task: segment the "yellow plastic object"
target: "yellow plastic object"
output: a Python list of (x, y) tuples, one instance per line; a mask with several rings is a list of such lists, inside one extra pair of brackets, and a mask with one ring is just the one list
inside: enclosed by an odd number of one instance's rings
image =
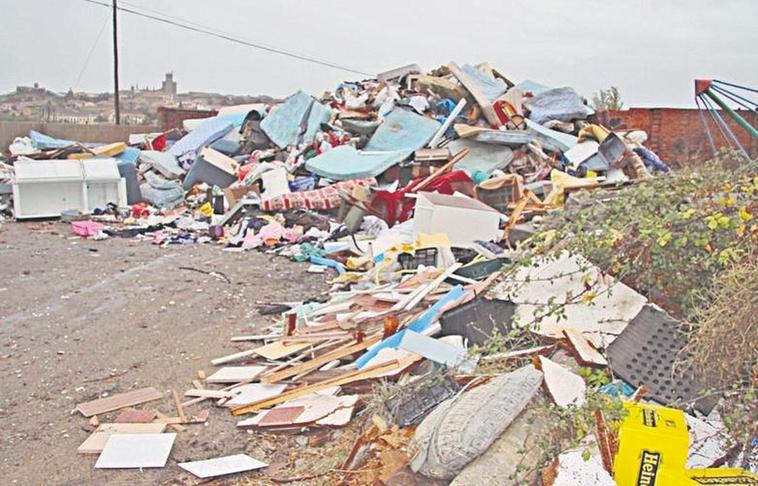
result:
[(685, 469), (689, 450), (689, 436), (685, 416), (681, 410), (654, 405), (625, 402), (624, 406), (629, 412), (620, 426), (618, 440), (619, 446), (614, 461), (614, 478), (618, 486), (657, 486), (748, 485), (758, 486), (758, 476), (738, 468)]
[(758, 486), (758, 475), (750, 473), (740, 468), (709, 468), (707, 469), (691, 469), (685, 471), (685, 476), (691, 485), (695, 486), (708, 485), (742, 486), (749, 485)]
[(666, 486), (678, 483), (661, 482), (662, 469), (676, 473), (683, 473), (686, 465), (689, 443), (689, 437), (685, 417), (681, 410), (627, 401), (624, 405), (628, 412), (620, 427), (618, 440), (619, 446), (614, 462), (615, 480), (619, 486)]
[(113, 157), (122, 153), (126, 150), (127, 146), (126, 143), (118, 142), (92, 148), (90, 149), (92, 153), (84, 153), (72, 154), (68, 156), (68, 159), (74, 159), (78, 160), (96, 157)]
[(451, 245), (448, 235), (444, 233), (431, 234), (419, 233), (416, 240), (415, 245), (416, 248), (427, 248), (450, 247)]
[(597, 178), (578, 178), (561, 171), (554, 169), (550, 173), (550, 178), (554, 188), (544, 200), (544, 204), (553, 207), (562, 207), (564, 202), (564, 191), (566, 188), (589, 187), (595, 187), (598, 183)]
[(602, 143), (605, 139), (610, 133), (610, 131), (604, 127), (600, 125), (593, 124), (589, 124), (581, 129), (578, 133), (577, 138), (578, 144), (588, 139), (595, 139), (598, 143)]
[(206, 202), (198, 208), (199, 213), (200, 212), (207, 217), (211, 217), (213, 214), (213, 210), (212, 205), (208, 202)]

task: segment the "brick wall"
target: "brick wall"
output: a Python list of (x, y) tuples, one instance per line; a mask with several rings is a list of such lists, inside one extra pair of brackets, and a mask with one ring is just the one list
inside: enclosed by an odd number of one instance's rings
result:
[(205, 118), (215, 116), (218, 112), (214, 110), (201, 110), (187, 109), (164, 107), (162, 106), (157, 108), (157, 115), (161, 129), (165, 131), (175, 128), (182, 129), (182, 120), (189, 119)]
[[(712, 157), (713, 153), (708, 141), (699, 110), (695, 109), (661, 108), (631, 108), (626, 110), (601, 112), (597, 115), (602, 124), (615, 130), (626, 129), (642, 129), (648, 134), (647, 146), (656, 152), (663, 160), (676, 166), (703, 162)], [(758, 140), (754, 139), (741, 127), (724, 113), (722, 115), (743, 146), (754, 157), (758, 157)], [(726, 143), (721, 136), (710, 115), (704, 111), (715, 144), (719, 147), (725, 147)], [(740, 110), (741, 116), (754, 126), (758, 126), (758, 114)]]

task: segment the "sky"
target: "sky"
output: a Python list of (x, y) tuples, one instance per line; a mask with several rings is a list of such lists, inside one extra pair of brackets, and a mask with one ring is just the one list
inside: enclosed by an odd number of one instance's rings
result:
[[(514, 82), (529, 79), (552, 87), (571, 86), (587, 97), (603, 88), (617, 86), (627, 107), (693, 107), (693, 79), (712, 78), (758, 87), (758, 29), (754, 28), (758, 12), (757, 0), (575, 0), (416, 0), (371, 2), (332, 0), (119, 0), (119, 5), (203, 26), (250, 42), (264, 44), (372, 74), (415, 62), (426, 71), (453, 60), (459, 64), (487, 62)], [(119, 12), (120, 82), (122, 89), (135, 85), (158, 88), (166, 72), (173, 72), (180, 92), (201, 91), (282, 97), (301, 89), (317, 96), (342, 81), (358, 79), (362, 76), (284, 56)], [(113, 90), (111, 11), (83, 0), (0, 0), (0, 94), (35, 82), (56, 92), (69, 90), (99, 92)]]

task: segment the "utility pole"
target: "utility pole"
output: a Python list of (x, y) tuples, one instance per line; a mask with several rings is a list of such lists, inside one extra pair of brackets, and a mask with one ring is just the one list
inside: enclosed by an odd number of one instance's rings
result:
[(118, 50), (117, 21), (117, 0), (113, 0), (112, 4), (113, 16), (113, 44), (114, 66), (114, 94), (115, 116), (115, 122), (118, 126), (120, 123), (119, 89), (119, 73)]

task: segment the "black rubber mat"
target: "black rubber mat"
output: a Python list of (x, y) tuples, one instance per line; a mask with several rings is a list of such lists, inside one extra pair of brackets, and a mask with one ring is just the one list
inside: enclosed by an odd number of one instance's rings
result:
[(448, 311), (441, 316), (440, 321), (442, 328), (441, 336), (454, 335), (461, 335), (467, 338), (471, 345), (483, 345), (496, 331), (502, 335), (507, 335), (510, 330), (512, 317), (517, 306), (510, 301), (498, 300), (488, 300), (481, 297), (476, 297), (472, 301)]
[[(647, 397), (666, 405), (672, 404), (681, 406), (705, 395), (707, 387), (691, 373), (673, 373), (673, 364), (687, 341), (687, 336), (681, 331), (682, 325), (667, 314), (654, 306), (646, 305), (617, 338), (608, 346), (607, 355), (613, 373), (635, 387), (645, 384), (648, 391)], [(695, 408), (705, 414), (709, 414), (718, 401), (718, 396), (710, 396), (694, 401)]]

